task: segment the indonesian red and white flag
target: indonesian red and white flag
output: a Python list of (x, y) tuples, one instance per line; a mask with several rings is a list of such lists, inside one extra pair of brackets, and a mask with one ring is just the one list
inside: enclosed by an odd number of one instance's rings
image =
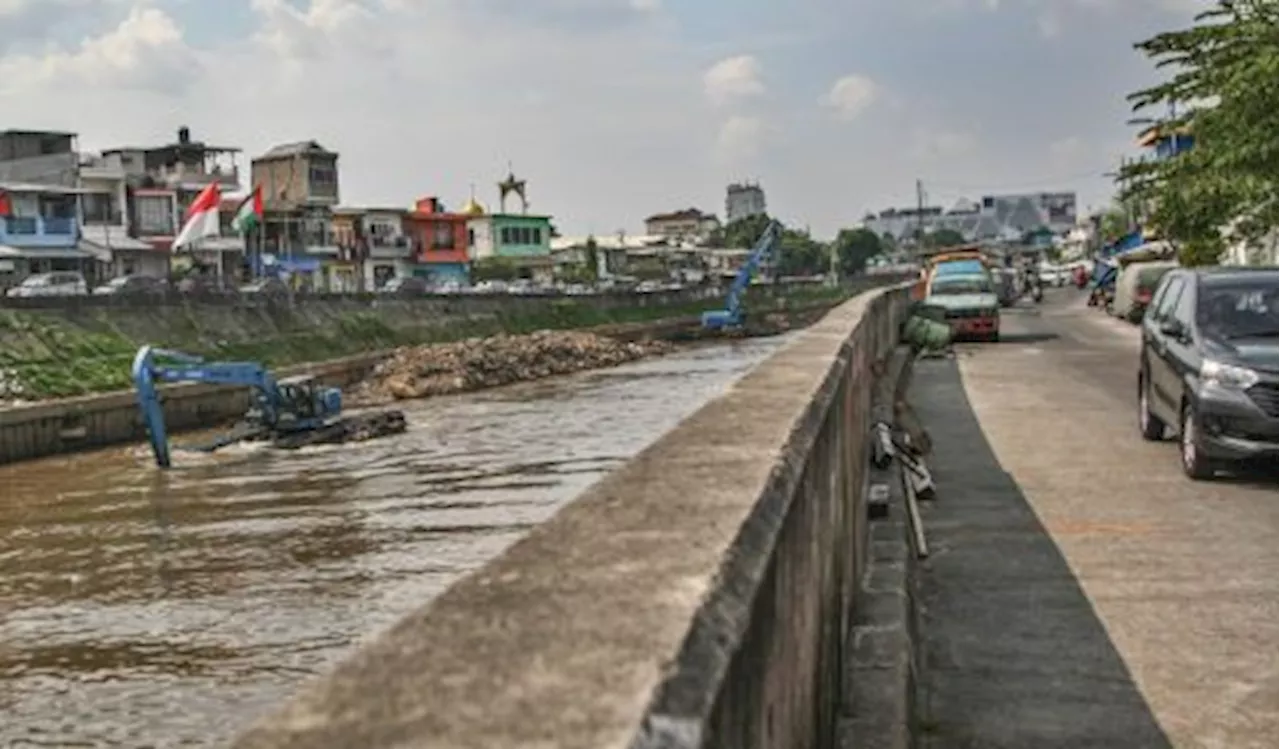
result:
[(173, 250), (188, 246), (205, 237), (221, 235), (220, 213), (221, 193), (219, 183), (211, 181), (197, 196), (188, 209), (185, 221), (179, 234), (172, 244)]

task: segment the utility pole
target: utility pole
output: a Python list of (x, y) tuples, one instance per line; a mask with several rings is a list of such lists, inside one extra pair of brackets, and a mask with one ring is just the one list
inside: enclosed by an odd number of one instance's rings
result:
[(925, 205), (925, 192), (922, 180), (916, 179), (916, 186), (917, 205), (916, 228), (916, 240), (919, 245), (923, 245), (924, 233), (924, 224), (923, 213)]

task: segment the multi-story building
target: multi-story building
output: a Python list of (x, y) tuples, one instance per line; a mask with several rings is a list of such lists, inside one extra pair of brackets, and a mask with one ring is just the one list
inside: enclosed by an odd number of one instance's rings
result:
[(327, 268), (346, 264), (332, 233), (332, 214), (339, 201), (338, 154), (328, 150), (315, 141), (302, 141), (275, 146), (251, 161), (251, 187), (261, 189), (264, 204), (263, 251), (271, 255), (278, 268), (290, 274), (300, 286), (320, 288), (326, 284)]
[[(48, 131), (9, 130), (0, 133), (0, 189), (9, 192), (8, 206), (17, 207), (10, 230), (4, 231), (4, 260), (0, 262), (0, 284), (11, 285), (26, 275), (49, 268), (82, 270), (91, 284), (136, 266), (127, 251), (139, 247), (128, 235), (128, 227), (121, 210), (124, 203), (122, 175), (96, 175), (82, 166), (75, 133)], [(122, 249), (122, 258), (114, 258), (113, 249)], [(103, 241), (101, 231), (112, 237), (111, 243)]]
[(676, 240), (705, 241), (720, 225), (719, 219), (713, 214), (705, 213), (695, 207), (682, 210), (653, 215), (645, 219), (645, 234), (660, 236)]
[(551, 226), (551, 217), (542, 215), (497, 213), (468, 216), (467, 222), (468, 254), (471, 261), (483, 261), (489, 258), (502, 258), (519, 268), (521, 277), (542, 280), (551, 280), (554, 264), (550, 254)]
[(764, 190), (756, 183), (735, 183), (727, 186), (726, 191), (726, 223), (732, 223), (739, 220), (767, 213)]
[(413, 209), (405, 217), (404, 224), (409, 243), (413, 247), (414, 273), (428, 278), (433, 281), (454, 281), (466, 284), (470, 277), (469, 235), (469, 220), (485, 215), (485, 208), (472, 199), (458, 212), (448, 211), (436, 197), (429, 196), (417, 200)]
[(101, 277), (100, 259), (80, 247), (78, 219), (79, 189), (74, 187), (0, 181), (0, 206), (4, 209), (0, 219), (0, 286), (7, 287), (19, 284), (29, 275), (57, 271), (79, 271), (92, 283)]
[[(132, 193), (127, 173), (119, 162), (96, 155), (82, 154), (79, 159), (78, 182), (83, 192), (81, 196), (81, 245), (92, 248), (98, 255), (110, 258), (109, 276), (141, 275), (162, 278), (170, 273), (170, 257), (168, 247), (151, 243), (138, 237), (130, 215)], [(163, 204), (171, 225), (176, 213), (176, 203), (171, 198)], [(170, 225), (169, 234), (174, 234)]]
[(78, 169), (77, 134), (55, 131), (6, 130), (0, 132), (0, 182), (54, 185), (73, 188), (78, 186)]
[[(506, 179), (498, 184), (500, 209), (495, 213), (489, 213), (472, 197), (461, 212), (467, 215), (467, 239), (468, 257), (473, 262), (499, 258), (514, 266), (522, 278), (550, 281), (554, 274), (554, 260), (551, 255), (551, 216), (528, 214), (527, 182), (509, 173)], [(521, 213), (507, 213), (505, 200), (511, 195), (518, 197), (521, 205)]]
[[(225, 193), (239, 192), (238, 148), (212, 145), (192, 139), (189, 127), (179, 127), (174, 142), (162, 146), (110, 148), (87, 160), (95, 176), (107, 180), (123, 173), (127, 194), (125, 220), (130, 228), (129, 235), (146, 244), (155, 255), (147, 256), (144, 249), (137, 246), (129, 249), (137, 263), (154, 270), (160, 263), (171, 263), (172, 242), (180, 229), (186, 208), (210, 182), (217, 182)], [(199, 264), (215, 275), (237, 277), (245, 261), (244, 240), (233, 234), (201, 240), (195, 247), (179, 249), (177, 265)]]

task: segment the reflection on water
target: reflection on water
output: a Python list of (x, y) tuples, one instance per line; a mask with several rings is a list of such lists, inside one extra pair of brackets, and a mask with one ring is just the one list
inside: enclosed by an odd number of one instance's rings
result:
[(145, 450), (129, 448), (0, 467), (0, 746), (214, 746), (297, 686), (299, 680), (322, 671), (363, 637), (371, 636), (496, 554), (606, 472), (625, 461), (782, 344), (784, 339), (760, 339), (706, 348), (599, 372), (408, 405), (408, 434), (350, 446), (327, 446), (288, 453), (238, 446), (213, 456), (184, 454), (169, 473), (154, 469)]

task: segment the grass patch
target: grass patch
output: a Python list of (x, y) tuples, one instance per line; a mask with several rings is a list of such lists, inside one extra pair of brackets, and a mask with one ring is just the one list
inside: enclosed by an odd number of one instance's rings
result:
[[(543, 329), (571, 329), (613, 324), (637, 323), (699, 315), (722, 304), (720, 298), (684, 303), (602, 309), (584, 299), (568, 298), (521, 305), (489, 315), (442, 315), (406, 326), (402, 313), (367, 310), (344, 312), (322, 323), (310, 323), (293, 332), (264, 334), (244, 332), (237, 338), (221, 339), (215, 324), (203, 329), (199, 318), (191, 311), (164, 311), (171, 316), (156, 320), (157, 340), (137, 340), (126, 335), (110, 317), (96, 321), (92, 328), (54, 315), (0, 310), (0, 398), (49, 399), (131, 388), (130, 368), (138, 347), (148, 342), (219, 360), (257, 361), (275, 367), (320, 361), (406, 345), (446, 342), (501, 333), (521, 334)], [(790, 289), (784, 295), (766, 286), (748, 290), (746, 308), (764, 310), (796, 310), (833, 303), (854, 294), (853, 289), (821, 287)]]

